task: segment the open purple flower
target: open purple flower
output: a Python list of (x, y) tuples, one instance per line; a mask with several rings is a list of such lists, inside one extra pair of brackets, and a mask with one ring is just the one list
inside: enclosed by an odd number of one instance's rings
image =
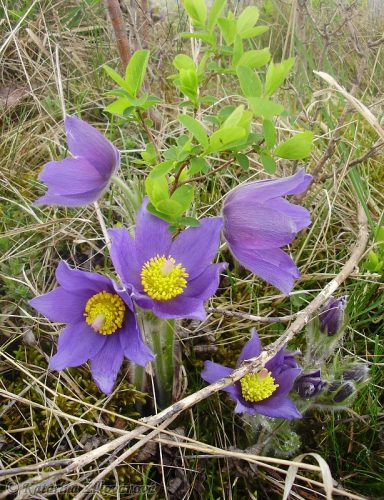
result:
[(70, 268), (63, 260), (56, 269), (56, 277), (60, 286), (47, 294), (34, 298), (29, 302), (36, 310), (52, 321), (68, 324), (59, 336), (57, 353), (50, 359), (49, 368), (58, 371), (71, 367), (76, 367), (90, 360), (92, 376), (99, 387), (106, 394), (111, 393), (119, 370), (122, 364), (124, 356), (140, 366), (144, 366), (155, 358), (143, 340), (137, 322), (130, 295), (127, 291), (119, 289), (113, 280), (101, 275)]
[(226, 196), (223, 209), (224, 227), (224, 236), (232, 253), (239, 262), (245, 267), (286, 294), (292, 290), (294, 279), (300, 277), (300, 273), (292, 259), (280, 248), (292, 242), (298, 232), (310, 224), (310, 215), (308, 210), (300, 206), (292, 204), (282, 197), (303, 192), (311, 181), (312, 176), (301, 170), (294, 175), (286, 178), (257, 181), (244, 184), (237, 187)]
[(160, 318), (188, 318), (202, 320), (207, 316), (203, 305), (217, 290), (220, 272), (226, 267), (227, 263), (211, 264), (217, 252), (220, 240), (220, 232), (223, 220), (219, 217), (201, 219), (199, 227), (185, 229), (172, 241), (168, 223), (150, 214), (146, 208), (148, 201), (144, 200), (136, 219), (135, 240), (131, 237), (125, 228), (112, 229), (108, 231), (112, 241), (110, 255), (116, 270), (124, 282), (134, 287), (133, 297), (139, 306), (153, 311)]
[(48, 185), (47, 193), (35, 201), (34, 205), (56, 205), (70, 207), (77, 207), (84, 206), (99, 199), (109, 186), (111, 177), (120, 166), (120, 153), (99, 131), (82, 120), (74, 116), (67, 116), (64, 121), (67, 137), (67, 141), (72, 157), (59, 161), (52, 161), (46, 164), (38, 179)]
[[(293, 356), (282, 348), (272, 359), (266, 363), (265, 368), (256, 373), (249, 373), (233, 384), (223, 389), (237, 404), (235, 409), (235, 413), (247, 413), (251, 415), (258, 413), (269, 417), (289, 419), (302, 417), (294, 404), (287, 396), (294, 384), (296, 377), (300, 374), (301, 370), (295, 362), (293, 367)], [(234, 370), (228, 367), (206, 360), (204, 369), (201, 375), (206, 382), (213, 383), (222, 378), (229, 376)], [(245, 345), (237, 362), (237, 368), (244, 360), (259, 356), (262, 349), (260, 341), (255, 329), (253, 329), (251, 338)]]

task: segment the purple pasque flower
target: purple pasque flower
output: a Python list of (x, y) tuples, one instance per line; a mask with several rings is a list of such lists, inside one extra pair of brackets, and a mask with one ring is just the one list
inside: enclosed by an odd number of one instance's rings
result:
[(322, 309), (319, 315), (320, 327), (321, 334), (322, 333), (332, 337), (340, 333), (343, 326), (345, 313), (345, 309), (347, 305), (348, 296), (346, 295), (336, 299), (332, 296)]
[[(290, 353), (282, 349), (257, 373), (249, 373), (233, 384), (223, 389), (237, 404), (235, 409), (235, 413), (247, 413), (251, 415), (258, 413), (269, 417), (289, 419), (302, 417), (294, 404), (287, 396), (294, 384), (295, 379), (301, 371), (296, 362), (292, 365), (293, 358)], [(206, 360), (201, 376), (206, 382), (213, 383), (222, 378), (230, 375), (234, 369)], [(262, 350), (261, 344), (255, 329), (253, 329), (251, 338), (245, 345), (236, 364), (238, 368), (244, 360), (259, 356)]]
[(112, 229), (108, 231), (112, 241), (110, 253), (115, 269), (124, 282), (134, 287), (134, 299), (140, 307), (151, 310), (159, 318), (188, 318), (202, 320), (206, 317), (204, 302), (212, 296), (218, 288), (220, 272), (226, 267), (227, 263), (211, 264), (219, 247), (222, 220), (219, 216), (201, 219), (199, 227), (184, 229), (173, 241), (168, 223), (152, 215), (146, 208), (149, 200), (145, 199), (137, 215), (136, 222), (135, 238), (133, 239), (125, 228)]
[(57, 353), (50, 359), (49, 368), (58, 371), (71, 367), (76, 367), (90, 360), (91, 372), (94, 379), (100, 389), (107, 394), (111, 393), (119, 370), (125, 357), (142, 367), (155, 358), (143, 340), (138, 325), (130, 294), (125, 290), (121, 290), (113, 280), (102, 275), (70, 268), (63, 260), (56, 269), (56, 277), (60, 286), (46, 294), (34, 298), (29, 302), (36, 310), (52, 321), (68, 324), (59, 336)]
[(305, 398), (309, 398), (320, 394), (329, 383), (321, 378), (321, 369), (315, 369), (310, 371), (302, 373), (296, 380), (294, 386), (296, 390), (300, 397)]
[(286, 294), (292, 290), (295, 279), (300, 277), (300, 273), (290, 256), (283, 251), (281, 247), (291, 243), (299, 231), (311, 224), (309, 211), (303, 207), (289, 203), (283, 196), (298, 194), (304, 191), (313, 177), (301, 169), (294, 175), (284, 178), (258, 181), (246, 183), (235, 188), (225, 197), (223, 209), (224, 229), (224, 236), (234, 257), (245, 267)]
[(64, 121), (67, 137), (68, 148), (73, 156), (63, 160), (48, 162), (38, 178), (48, 186), (47, 193), (35, 201), (34, 205), (56, 205), (68, 207), (81, 207), (95, 201), (101, 197), (108, 187), (112, 176), (120, 166), (120, 153), (98, 130), (75, 116), (66, 116)]

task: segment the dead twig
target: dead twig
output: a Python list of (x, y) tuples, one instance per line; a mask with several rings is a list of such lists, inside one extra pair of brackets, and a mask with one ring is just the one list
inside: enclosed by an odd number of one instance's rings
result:
[(373, 41), (368, 41), (367, 45), (371, 48), (376, 47), (384, 43), (384, 37), (382, 37), (378, 39)]
[(260, 316), (244, 313), (237, 311), (232, 311), (220, 308), (207, 308), (206, 310), (208, 313), (219, 314), (226, 317), (237, 317), (246, 320), (263, 323), (287, 323), (293, 320), (297, 317), (299, 313), (279, 317), (271, 316)]
[[(362, 163), (375, 156), (384, 145), (383, 141), (380, 140), (375, 143), (371, 149), (370, 149), (365, 153), (359, 157), (347, 163), (346, 168), (346, 169), (350, 169), (359, 164)], [(320, 177), (318, 181), (323, 181), (333, 177), (333, 173), (328, 173), (330, 174), (325, 174)]]

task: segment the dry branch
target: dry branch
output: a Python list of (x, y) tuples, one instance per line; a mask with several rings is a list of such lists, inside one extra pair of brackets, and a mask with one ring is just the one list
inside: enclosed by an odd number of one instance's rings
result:
[(107, 6), (109, 14), (116, 38), (116, 42), (122, 64), (122, 65), (124, 71), (130, 59), (131, 55), (128, 38), (119, 2), (119, 0), (107, 0)]
[(219, 308), (207, 308), (207, 313), (219, 314), (225, 317), (235, 317), (251, 321), (263, 323), (287, 323), (294, 320), (297, 316), (297, 313), (289, 315), (283, 316), (277, 317), (279, 316), (260, 316), (244, 313), (237, 311), (233, 311), (225, 309)]

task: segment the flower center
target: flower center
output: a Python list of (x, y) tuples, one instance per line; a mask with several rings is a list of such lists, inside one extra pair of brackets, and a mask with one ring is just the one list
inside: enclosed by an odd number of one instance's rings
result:
[(86, 323), (90, 325), (96, 332), (105, 335), (113, 334), (117, 329), (122, 327), (126, 308), (125, 304), (119, 295), (110, 293), (105, 291), (103, 291), (92, 296), (87, 302), (85, 309), (84, 315), (86, 319)]
[(141, 271), (141, 282), (145, 291), (152, 299), (159, 300), (169, 300), (183, 293), (183, 292), (187, 285), (186, 278), (189, 276), (184, 267), (179, 262), (177, 265), (175, 259), (170, 256), (167, 257), (158, 255), (145, 262)]
[(240, 380), (242, 395), (245, 400), (253, 403), (261, 401), (266, 399), (272, 395), (279, 386), (278, 384), (275, 384), (275, 380), (270, 372), (265, 369), (263, 369), (259, 372), (254, 374), (250, 373), (246, 375)]

